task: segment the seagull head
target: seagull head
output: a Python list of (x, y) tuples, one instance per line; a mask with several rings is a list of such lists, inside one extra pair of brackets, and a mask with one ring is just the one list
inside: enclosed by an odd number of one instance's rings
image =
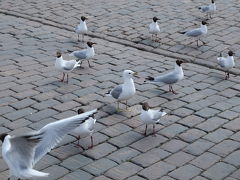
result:
[(81, 108), (77, 110), (78, 114), (81, 114), (85, 112), (84, 109)]
[(84, 22), (87, 18), (85, 16), (81, 16), (81, 20)]
[(5, 138), (8, 134), (4, 133), (0, 135), (0, 140), (3, 142)]
[(59, 58), (62, 56), (61, 52), (59, 51), (56, 52), (56, 57)]
[(177, 60), (176, 63), (178, 66), (181, 66), (182, 63), (185, 63), (181, 60)]
[(231, 56), (232, 56), (236, 53), (234, 53), (230, 50), (229, 52), (228, 50), (228, 55)]
[(94, 44), (96, 44), (98, 43), (90, 42), (91, 41), (87, 42), (88, 47), (92, 48)]
[(141, 103), (139, 104), (142, 105), (142, 108), (144, 111), (148, 111), (150, 108), (149, 104), (146, 102)]
[(157, 22), (157, 20), (159, 20), (157, 17), (153, 17), (153, 22)]
[(216, 3), (214, 1), (214, 0), (212, 0), (212, 4)]
[(132, 78), (132, 77), (137, 75), (137, 72), (134, 72), (130, 70), (124, 70), (123, 75), (124, 78)]
[(202, 25), (207, 25), (208, 23), (206, 21), (202, 21)]

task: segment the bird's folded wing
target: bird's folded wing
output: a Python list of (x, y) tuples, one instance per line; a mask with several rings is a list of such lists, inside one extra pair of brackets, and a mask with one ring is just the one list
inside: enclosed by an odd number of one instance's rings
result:
[(219, 57), (218, 59), (217, 57), (218, 63), (221, 67), (225, 67), (226, 63), (225, 64), (225, 59), (223, 57)]
[(172, 84), (177, 82), (178, 80), (178, 75), (175, 71), (171, 71), (173, 72), (170, 72), (166, 74), (159, 76), (158, 76), (154, 78), (154, 82), (162, 82), (168, 84)]
[(186, 32), (187, 37), (188, 36), (195, 37), (199, 36), (203, 34), (201, 30), (202, 29), (193, 29), (193, 30)]
[(72, 56), (74, 56), (79, 59), (83, 59), (87, 58), (87, 51), (85, 50), (81, 50), (79, 51), (75, 51), (70, 54)]
[(122, 92), (122, 85), (118, 85), (118, 86), (111, 90), (110, 94), (112, 94), (110, 95), (116, 99), (118, 99)]
[(76, 61), (74, 60), (70, 60), (72, 61), (66, 61), (63, 65), (63, 69), (66, 70), (72, 70), (74, 67), (76, 63)]
[(40, 134), (30, 134), (32, 135), (27, 135), (14, 137), (10, 138), (10, 142), (11, 146), (10, 150), (8, 151), (6, 155), (8, 160), (11, 164), (11, 168), (13, 168), (17, 170), (17, 171), (27, 169), (32, 167), (34, 156), (35, 149), (37, 145), (41, 140)]
[(51, 123), (45, 126), (41, 129), (38, 132), (42, 134), (42, 139), (38, 145), (35, 152), (34, 159), (34, 163), (36, 163), (38, 161), (47, 153), (53, 148), (63, 139), (66, 134), (70, 132), (77, 127), (85, 120), (92, 116), (93, 114), (97, 112), (97, 109), (93, 109), (95, 110), (90, 111), (74, 116), (64, 119)]
[(161, 110), (151, 110), (153, 115), (153, 120), (157, 121), (163, 116), (167, 114), (164, 112), (159, 111)]

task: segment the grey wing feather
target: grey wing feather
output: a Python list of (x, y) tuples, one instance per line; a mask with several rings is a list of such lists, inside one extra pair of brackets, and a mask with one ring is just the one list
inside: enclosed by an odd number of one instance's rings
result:
[(177, 82), (178, 80), (178, 78), (175, 72), (173, 71), (174, 72), (170, 72), (166, 74), (161, 76), (156, 76), (158, 77), (154, 78), (154, 82), (162, 82), (168, 84), (172, 84)]
[(199, 29), (195, 29), (187, 32), (186, 33), (187, 36), (196, 37), (202, 35), (202, 31)]
[(202, 12), (208, 12), (210, 10), (209, 6), (202, 6), (201, 9)]
[(76, 63), (76, 61), (74, 60), (69, 61), (65, 62), (63, 69), (69, 71), (73, 69)]
[(122, 92), (122, 85), (120, 85), (111, 90), (111, 93), (110, 91), (111, 96), (115, 98), (116, 99), (118, 99), (120, 95)]
[(97, 109), (90, 111), (74, 116), (64, 119), (51, 123), (45, 126), (41, 129), (39, 131), (42, 135), (42, 140), (38, 145), (35, 152), (34, 159), (34, 163), (36, 163), (38, 161), (47, 153), (53, 148), (63, 139), (66, 134), (70, 132), (74, 129), (78, 127), (82, 122), (83, 121), (87, 119), (95, 113), (97, 112)]
[(41, 140), (40, 135), (41, 134), (34, 134), (30, 135), (27, 135), (14, 137), (10, 139), (11, 149), (9, 152), (8, 157), (9, 161), (10, 160), (14, 167), (22, 169), (27, 169), (32, 167), (32, 165), (34, 158), (34, 152), (37, 145)]
[(222, 67), (224, 68), (225, 66), (225, 62), (223, 58), (224, 57), (219, 57), (218, 60), (218, 64)]
[(87, 57), (86, 51), (87, 52), (86, 50), (82, 50), (80, 51), (74, 51), (73, 54), (76, 58), (81, 59), (86, 59)]

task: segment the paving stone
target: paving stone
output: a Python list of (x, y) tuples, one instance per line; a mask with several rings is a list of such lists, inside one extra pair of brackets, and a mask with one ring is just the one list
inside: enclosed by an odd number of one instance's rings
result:
[(233, 134), (233, 132), (226, 129), (219, 128), (221, 129), (218, 129), (215, 131), (211, 133), (209, 133), (205, 136), (203, 138), (212, 142), (218, 143), (222, 141), (223, 140), (227, 139), (229, 137)]
[(202, 170), (201, 169), (191, 165), (187, 165), (183, 166), (175, 170), (168, 174), (170, 175), (170, 176), (180, 180), (186, 180), (191, 179), (196, 176), (200, 174)]
[(207, 152), (204, 153), (196, 158), (197, 159), (192, 160), (190, 163), (202, 169), (206, 169), (208, 168), (217, 162), (221, 159), (221, 157), (211, 153)]
[(144, 136), (140, 134), (132, 131), (125, 133), (116, 137), (110, 139), (109, 141), (110, 143), (116, 145), (114, 146), (120, 147), (120, 148), (128, 145), (142, 138)]
[(191, 129), (179, 135), (179, 137), (183, 140), (187, 142), (192, 142), (198, 139), (206, 134), (205, 132), (197, 129)]
[(203, 173), (203, 177), (204, 176), (213, 180), (217, 180), (222, 179), (226, 177), (232, 172), (236, 169), (234, 166), (221, 162), (218, 163), (208, 169)]
[(144, 152), (148, 151), (149, 150), (158, 146), (168, 140), (165, 137), (158, 135), (155, 136), (148, 136), (132, 144), (131, 147), (139, 151)]
[(176, 166), (179, 167), (186, 164), (188, 162), (195, 158), (195, 156), (193, 156), (184, 152), (180, 151), (180, 152), (175, 153), (170, 156), (164, 160), (164, 161), (168, 163)]
[(177, 124), (173, 124), (159, 131), (158, 133), (164, 136), (171, 137), (173, 137), (182, 132), (186, 130), (187, 128), (184, 126)]
[(58, 180), (72, 180), (79, 179), (90, 180), (94, 177), (92, 175), (88, 173), (81, 170), (77, 170), (73, 172), (72, 172), (61, 178)]
[(84, 154), (85, 154), (89, 157), (90, 157), (94, 159), (99, 159), (113, 152), (114, 151), (118, 150), (117, 149), (116, 147), (111, 145), (112, 144), (107, 143), (103, 143), (97, 146), (93, 146), (95, 147), (92, 149), (90, 149), (84, 152)]
[(102, 131), (101, 132), (111, 137), (114, 137), (126, 132), (130, 131), (132, 129), (126, 125), (122, 124), (119, 123), (119, 124), (114, 125), (105, 129)]
[(184, 147), (188, 145), (188, 144), (180, 140), (174, 139), (171, 140), (161, 146), (162, 149), (163, 147), (163, 149), (173, 153), (179, 151), (179, 150), (184, 148)]
[(107, 157), (107, 158), (116, 162), (119, 163), (119, 164), (129, 160), (136, 156), (140, 154), (140, 152), (136, 150), (129, 147), (125, 147), (119, 150), (114, 152), (108, 156)]
[(131, 161), (138, 165), (139, 165), (143, 167), (147, 167), (159, 161), (160, 160), (165, 158), (171, 154), (167, 152), (162, 149), (158, 148), (155, 148), (145, 153), (142, 153), (132, 159)]
[(233, 151), (239, 148), (240, 146), (240, 144), (238, 142), (230, 140), (225, 140), (221, 142), (222, 143), (217, 144), (210, 149), (208, 150), (213, 153), (224, 157), (229, 154)]
[(221, 126), (227, 122), (229, 122), (225, 119), (224, 119), (216, 117), (211, 117), (213, 118), (210, 118), (206, 121), (198, 125), (197, 124), (197, 128), (199, 128), (205, 131), (209, 132), (214, 130)]
[(138, 173), (140, 175), (147, 178), (148, 179), (158, 179), (163, 176), (167, 174), (171, 171), (175, 169), (175, 166), (169, 164), (162, 161), (159, 162), (149, 167), (144, 169)]
[(239, 127), (240, 119), (240, 118), (238, 118), (236, 119), (231, 121), (225, 124), (223, 127), (233, 131), (237, 131), (240, 130), (240, 125)]
[(84, 170), (90, 173), (96, 175), (94, 176), (98, 176), (102, 174), (109, 169), (113, 167), (117, 166), (117, 163), (114, 162), (108, 159), (104, 158), (97, 160), (83, 167), (83, 171)]
[(49, 180), (55, 180), (63, 176), (69, 172), (68, 170), (62, 167), (55, 165), (48, 167), (47, 169), (43, 170), (43, 172), (50, 173), (50, 175), (48, 177)]
[(130, 162), (127, 162), (123, 163), (111, 169), (106, 172), (106, 176), (119, 180), (124, 179), (135, 174), (141, 170), (142, 170), (142, 168)]
[(82, 155), (78, 154), (78, 155), (73, 156), (66, 159), (61, 163), (61, 167), (62, 166), (73, 171), (74, 170), (78, 169), (92, 162), (93, 162), (93, 160)]
[(240, 158), (239, 153), (240, 155), (240, 150), (236, 151), (227, 156), (224, 160), (224, 161), (237, 167), (239, 167), (240, 165)]
[(191, 144), (187, 146), (184, 150), (184, 151), (193, 155), (199, 155), (211, 148), (214, 144), (214, 143), (201, 139), (198, 139), (198, 140)]

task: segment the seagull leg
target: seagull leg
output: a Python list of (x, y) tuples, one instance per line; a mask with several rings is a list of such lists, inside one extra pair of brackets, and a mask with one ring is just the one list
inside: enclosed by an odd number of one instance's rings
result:
[(198, 39), (204, 44), (206, 44), (206, 42), (202, 41), (204, 40)]
[(127, 99), (126, 102), (126, 111), (128, 106), (127, 105)]
[(146, 136), (147, 134), (147, 125), (146, 123), (144, 135)]
[(230, 73), (228, 71), (227, 73), (227, 79), (231, 78), (230, 77)]
[(153, 124), (153, 136), (156, 136), (155, 128), (155, 124)]
[(79, 135), (76, 139), (77, 139), (78, 143), (76, 144), (74, 143), (76, 147), (79, 147), (83, 149), (84, 150), (86, 149), (84, 147), (80, 145), (80, 139), (81, 139)]
[(60, 81), (61, 82), (65, 81), (64, 80), (65, 74), (64, 72), (62, 78)]
[(68, 78), (69, 76), (67, 72), (67, 79), (66, 83), (68, 83)]
[(80, 41), (79, 38), (79, 33), (78, 36), (78, 43)]
[(89, 60), (87, 60), (88, 62), (88, 64), (90, 68), (94, 66), (91, 66)]
[(91, 135), (91, 146), (88, 148), (92, 149), (93, 147), (93, 137)]
[(198, 39), (197, 40), (197, 46), (199, 46)]
[(173, 93), (173, 94), (177, 94), (173, 89), (171, 84), (170, 86), (169, 84), (169, 91)]

